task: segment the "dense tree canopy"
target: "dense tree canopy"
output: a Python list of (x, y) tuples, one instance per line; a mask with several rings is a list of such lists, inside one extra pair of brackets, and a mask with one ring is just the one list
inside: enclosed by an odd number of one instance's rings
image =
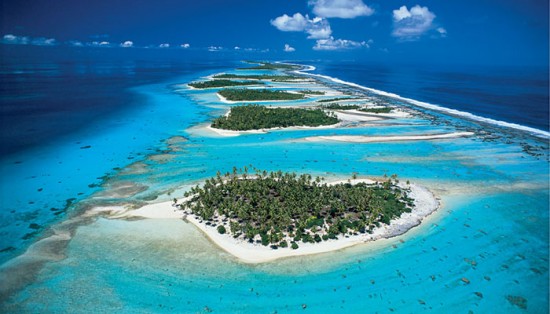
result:
[(225, 74), (221, 74), (213, 76), (214, 79), (242, 79), (240, 80), (249, 79), (263, 80), (280, 81), (290, 81), (298, 79), (301, 79), (301, 77), (288, 75), (243, 75), (231, 74), (223, 73)]
[(276, 63), (257, 62), (251, 61), (247, 61), (247, 63), (255, 64), (259, 64), (260, 65), (250, 67), (242, 68), (238, 68), (238, 70), (289, 70), (298, 69), (301, 67), (299, 66), (292, 65), (288, 64)]
[(313, 126), (330, 125), (338, 123), (338, 119), (336, 117), (329, 115), (320, 109), (283, 108), (270, 108), (258, 105), (246, 105), (232, 108), (228, 116), (222, 116), (215, 119), (212, 124), (212, 127), (220, 129), (235, 130), (237, 131), (281, 127), (304, 126)]
[(255, 239), (265, 245), (286, 246), (289, 238), (292, 244), (299, 241), (312, 243), (336, 238), (340, 235), (370, 232), (378, 224), (389, 224), (391, 220), (412, 209), (413, 201), (407, 195), (407, 191), (396, 186), (396, 176), (384, 182), (372, 184), (360, 183), (355, 184), (343, 183), (332, 185), (322, 183), (323, 179), (318, 177), (314, 179), (309, 174), (296, 175), (295, 173), (271, 172), (256, 170), (250, 175), (246, 167), (240, 171), (234, 167), (232, 173), (226, 173), (223, 177), (219, 172), (215, 178), (207, 179), (202, 187), (197, 186), (184, 194), (187, 199), (179, 206), (215, 226), (218, 222), (225, 227), (217, 229), (221, 233), (228, 232), (236, 238), (242, 237), (252, 242)]
[(341, 98), (337, 98), (323, 99), (317, 101), (319, 102), (334, 102), (344, 100), (353, 100), (353, 98), (343, 97), (339, 97)]
[(392, 110), (392, 108), (388, 107), (379, 107), (375, 108), (363, 108), (359, 109), (359, 111), (371, 113), (377, 113), (375, 114), (384, 113), (390, 113)]
[(242, 88), (238, 89), (224, 89), (218, 92), (222, 96), (229, 100), (234, 101), (251, 101), (274, 100), (295, 100), (304, 98), (304, 94), (295, 93), (291, 93), (279, 90), (259, 89), (247, 89)]
[(194, 82), (187, 84), (192, 87), (201, 89), (210, 88), (215, 88), (224, 87), (237, 86), (258, 85), (262, 85), (265, 83), (258, 81), (238, 81), (232, 80), (221, 79), (217, 80), (212, 80), (200, 82)]
[(320, 107), (324, 109), (339, 110), (350, 110), (362, 108), (358, 105), (343, 105), (336, 103), (329, 103), (331, 104), (323, 105)]

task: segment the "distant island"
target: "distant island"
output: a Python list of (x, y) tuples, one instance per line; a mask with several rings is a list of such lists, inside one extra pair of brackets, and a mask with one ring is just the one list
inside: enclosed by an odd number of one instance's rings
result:
[(276, 82), (284, 82), (298, 80), (305, 80), (301, 77), (288, 75), (245, 75), (229, 74), (225, 73), (223, 74), (219, 74), (212, 77), (214, 79), (239, 79), (243, 80), (245, 79), (266, 80), (270, 80)]
[(246, 89), (243, 88), (239, 89), (223, 89), (217, 93), (222, 96), (226, 99), (232, 101), (252, 101), (275, 100), (294, 100), (303, 99), (305, 96), (301, 93), (292, 93), (279, 90), (259, 89)]
[(340, 121), (334, 116), (328, 114), (320, 109), (284, 108), (271, 108), (254, 104), (242, 106), (233, 107), (227, 116), (221, 116), (215, 119), (212, 123), (213, 128), (237, 131), (253, 130), (282, 127), (303, 126), (308, 126), (315, 127), (323, 125), (333, 125)]
[(255, 81), (239, 81), (231, 80), (222, 79), (218, 80), (212, 80), (200, 82), (196, 82), (188, 83), (188, 85), (194, 88), (200, 89), (213, 88), (227, 87), (236, 86), (261, 85), (265, 85), (264, 84), (263, 82)]
[(246, 61), (247, 63), (254, 64), (258, 64), (260, 65), (249, 67), (241, 68), (237, 68), (237, 70), (291, 70), (300, 69), (300, 66), (293, 65), (289, 64), (278, 63), (260, 62), (250, 61)]
[(319, 107), (323, 109), (336, 110), (355, 110), (368, 113), (373, 113), (377, 114), (382, 113), (390, 113), (393, 109), (390, 107), (366, 107), (358, 105), (343, 105), (336, 103), (331, 103), (326, 105), (322, 105)]
[(296, 250), (300, 243), (317, 243), (344, 236), (371, 232), (382, 224), (390, 224), (391, 220), (412, 211), (415, 201), (409, 197), (407, 189), (398, 186), (395, 175), (385, 181), (368, 184), (363, 182), (354, 184), (348, 183), (327, 184), (319, 177), (313, 179), (311, 175), (303, 174), (299, 176), (293, 173), (279, 171), (271, 172), (254, 169), (254, 173), (249, 173), (247, 167), (239, 171), (235, 166), (232, 172), (222, 176), (219, 172), (215, 177), (206, 180), (202, 187), (198, 185), (184, 194), (186, 199), (178, 206), (189, 213), (197, 216), (201, 223), (215, 227), (220, 234), (229, 234), (236, 239), (241, 238), (252, 243), (256, 242), (273, 249), (289, 247)]

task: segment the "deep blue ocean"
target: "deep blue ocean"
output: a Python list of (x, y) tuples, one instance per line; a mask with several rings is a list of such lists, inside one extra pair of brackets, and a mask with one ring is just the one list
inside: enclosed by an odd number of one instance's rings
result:
[[(182, 84), (222, 72), (237, 73), (243, 59), (265, 59), (264, 55), (245, 55), (135, 49), (82, 49), (55, 47), (21, 47), (0, 45), (0, 292), (10, 291), (8, 300), (0, 293), (0, 312), (32, 312), (63, 313), (111, 312), (130, 313), (172, 312), (293, 313), (308, 311), (317, 313), (406, 312), (431, 311), (435, 313), (473, 312), (548, 313), (548, 245), (549, 227), (548, 137), (534, 137), (515, 129), (479, 131), (486, 126), (437, 113), (392, 123), (353, 128), (285, 131), (225, 138), (204, 135), (196, 128), (228, 110), (211, 91), (185, 89)], [(372, 178), (391, 172), (430, 188), (440, 197), (444, 208), (404, 236), (336, 252), (257, 265), (244, 265), (213, 245), (195, 228), (178, 220), (152, 219), (129, 221), (82, 215), (89, 207), (125, 203), (137, 205), (180, 197), (183, 190), (221, 171), (250, 164), (266, 170), (304, 171), (336, 178), (356, 173)], [(444, 107), (472, 113), (478, 116), (548, 131), (548, 68), (373, 64), (367, 62), (292, 60), (317, 67), (312, 73), (325, 75)], [(457, 132), (475, 130), (476, 136), (451, 140), (392, 143), (312, 143), (299, 140), (313, 135), (390, 135)], [(20, 282), (7, 281), (6, 271), (21, 271)], [(408, 106), (397, 99), (392, 104)]]
[(472, 113), (476, 115), (501, 121), (510, 122), (543, 130), (549, 132), (549, 72), (548, 67), (493, 66), (467, 65), (425, 65), (421, 64), (413, 65), (360, 63), (349, 61), (324, 61), (311, 63), (317, 68), (316, 72), (376, 89), (397, 94), (401, 96), (449, 108)]

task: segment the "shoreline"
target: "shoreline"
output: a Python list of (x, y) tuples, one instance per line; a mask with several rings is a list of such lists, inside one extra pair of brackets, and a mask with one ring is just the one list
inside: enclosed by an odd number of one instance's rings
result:
[[(351, 235), (339, 235), (338, 239), (325, 241), (318, 243), (307, 243), (299, 242), (299, 248), (294, 250), (289, 247), (275, 249), (256, 243), (250, 243), (242, 238), (236, 239), (230, 234), (220, 234), (214, 226), (209, 226), (201, 222), (200, 219), (175, 207), (172, 201), (150, 204), (135, 210), (129, 209), (122, 206), (94, 207), (91, 211), (97, 214), (107, 214), (109, 219), (130, 219), (134, 218), (155, 219), (182, 219), (192, 224), (217, 246), (242, 262), (248, 264), (258, 264), (289, 257), (311, 255), (337, 251), (353, 246), (366, 243), (373, 243), (378, 240), (392, 238), (403, 234), (422, 223), (422, 221), (440, 208), (440, 204), (432, 192), (426, 188), (415, 184), (405, 185), (411, 189), (409, 194), (414, 200), (414, 209), (409, 213), (404, 213), (398, 218), (391, 221), (389, 225), (382, 225), (376, 228), (370, 233)], [(371, 180), (357, 179), (349, 181), (353, 184), (361, 182), (373, 183)], [(336, 184), (342, 182), (349, 182), (345, 180), (330, 182), (329, 184)], [(399, 186), (405, 187), (404, 183)]]
[(480, 116), (469, 112), (445, 107), (438, 105), (416, 100), (393, 93), (368, 87), (362, 85), (326, 75), (311, 73), (306, 73), (316, 70), (315, 66), (299, 64), (287, 63), (285, 64), (297, 65), (303, 67), (300, 69), (292, 71), (293, 73), (326, 80), (343, 85), (374, 93), (378, 95), (388, 97), (409, 103), (413, 106), (426, 109), (469, 120), (483, 123), (502, 128), (508, 128), (525, 132), (530, 135), (539, 138), (547, 139), (550, 138), (550, 132), (512, 122), (508, 122)]
[(223, 137), (231, 137), (249, 134), (265, 134), (271, 131), (294, 131), (305, 130), (328, 129), (337, 128), (343, 126), (343, 122), (341, 122), (331, 125), (323, 125), (315, 127), (309, 126), (302, 126), (280, 127), (268, 128), (262, 129), (258, 129), (239, 131), (230, 130), (213, 128), (210, 123), (208, 126), (203, 127), (203, 129), (217, 134)]

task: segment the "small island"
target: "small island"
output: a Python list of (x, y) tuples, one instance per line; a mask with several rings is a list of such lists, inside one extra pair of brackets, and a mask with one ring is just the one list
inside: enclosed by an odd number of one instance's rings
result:
[(238, 89), (224, 89), (218, 92), (219, 95), (230, 101), (259, 101), (278, 100), (296, 100), (305, 98), (304, 94), (298, 93), (292, 93), (279, 90), (259, 89), (249, 89), (242, 88)]
[(248, 79), (261, 80), (267, 80), (275, 82), (286, 82), (298, 80), (306, 80), (301, 77), (288, 75), (252, 75), (254, 74), (248, 75), (242, 75), (223, 73), (225, 74), (219, 74), (212, 77), (214, 79), (239, 79), (244, 80)]
[(319, 107), (323, 109), (334, 110), (356, 110), (362, 112), (379, 114), (382, 113), (384, 114), (389, 113), (393, 110), (393, 108), (384, 106), (370, 107), (366, 107), (358, 105), (343, 105), (336, 103), (331, 103), (326, 105), (322, 105)]
[(369, 233), (383, 224), (390, 224), (391, 220), (399, 217), (404, 213), (410, 213), (414, 206), (414, 200), (408, 196), (409, 189), (397, 186), (398, 181), (395, 175), (383, 182), (357, 183), (344, 182), (333, 184), (323, 183), (324, 179), (306, 174), (298, 175), (294, 173), (270, 172), (255, 169), (250, 175), (246, 166), (242, 171), (234, 167), (232, 173), (227, 172), (223, 177), (218, 171), (217, 176), (206, 180), (202, 187), (197, 186), (185, 193), (186, 199), (178, 206), (189, 214), (196, 216), (199, 222), (214, 227), (221, 234), (228, 234), (237, 239), (242, 239), (252, 243), (260, 243), (273, 249), (290, 247), (297, 250), (302, 243), (317, 243), (354, 235)]
[(282, 128), (296, 126), (307, 126), (314, 127), (337, 124), (339, 121), (335, 116), (331, 115), (320, 109), (284, 108), (269, 108), (265, 106), (261, 106), (256, 104), (233, 107), (227, 116), (221, 116), (215, 119), (212, 123), (212, 128), (238, 131), (255, 130), (273, 128)]
[(246, 61), (246, 63), (253, 64), (260, 64), (256, 66), (237, 68), (237, 70), (293, 70), (300, 69), (300, 66), (293, 65), (289, 64), (278, 63), (260, 62), (250, 61)]
[(218, 79), (220, 80), (212, 80), (200, 82), (196, 82), (188, 83), (188, 85), (194, 88), (200, 89), (215, 88), (227, 87), (236, 86), (262, 85), (264, 85), (264, 83), (263, 82), (255, 81), (239, 81), (223, 79)]
[(317, 100), (317, 102), (323, 103), (328, 102), (345, 101), (353, 100), (356, 98), (346, 97), (338, 97), (340, 98), (335, 98), (325, 99)]

